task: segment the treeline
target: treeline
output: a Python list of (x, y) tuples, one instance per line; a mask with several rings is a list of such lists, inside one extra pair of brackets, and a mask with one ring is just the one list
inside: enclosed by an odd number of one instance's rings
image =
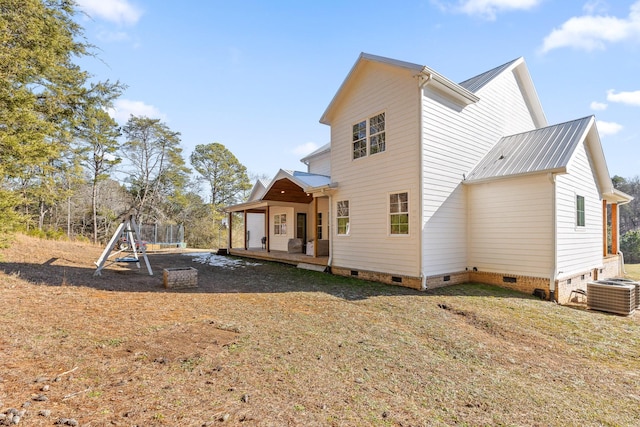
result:
[(620, 242), (620, 249), (623, 253), (626, 262), (633, 263), (640, 263), (640, 177), (637, 176), (633, 178), (627, 179), (615, 175), (612, 179), (615, 188), (628, 194), (634, 197), (632, 201), (620, 207), (619, 212)]
[[(186, 241), (195, 246), (219, 246), (226, 235), (221, 210), (223, 205), (243, 200), (250, 187), (246, 169), (222, 144), (215, 143), (198, 146), (189, 160), (198, 174), (194, 176), (183, 156), (179, 132), (173, 130), (160, 120), (132, 115), (122, 128), (107, 112), (127, 87), (119, 81), (92, 82), (92, 76), (76, 64), (78, 58), (95, 55), (95, 47), (85, 40), (82, 27), (74, 20), (77, 12), (74, 2), (66, 0), (0, 0), (0, 243), (16, 231), (51, 237), (65, 236), (101, 242), (109, 238), (119, 222), (128, 215), (134, 214), (140, 223), (184, 224)], [(204, 181), (212, 188), (211, 198), (205, 201), (201, 195), (201, 185)]]

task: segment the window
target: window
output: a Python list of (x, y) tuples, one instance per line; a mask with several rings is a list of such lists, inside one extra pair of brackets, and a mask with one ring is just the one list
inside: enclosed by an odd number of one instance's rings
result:
[(584, 227), (585, 225), (585, 204), (584, 197), (577, 194), (576, 199), (576, 225), (580, 227)]
[(352, 144), (353, 160), (370, 155), (386, 151), (385, 116), (384, 112), (353, 125), (352, 132)]
[(349, 234), (349, 201), (337, 201), (337, 235), (345, 235)]
[(274, 235), (285, 235), (287, 234), (286, 225), (286, 214), (277, 214), (275, 215), (274, 216)]
[(322, 213), (320, 212), (318, 213), (317, 214), (317, 220), (316, 225), (317, 223), (317, 238), (318, 240), (322, 239)]
[(408, 201), (408, 195), (407, 191), (402, 193), (398, 193), (390, 194), (390, 234), (395, 235), (404, 235), (409, 234), (409, 224)]
[(353, 159), (355, 159), (366, 156), (367, 152), (366, 135), (366, 121), (363, 121), (353, 126)]
[(370, 150), (370, 154), (374, 154), (385, 151), (385, 114), (381, 113), (369, 119)]

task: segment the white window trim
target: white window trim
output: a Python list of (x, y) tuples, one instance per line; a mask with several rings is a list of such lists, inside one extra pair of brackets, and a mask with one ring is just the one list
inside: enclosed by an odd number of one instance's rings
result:
[[(285, 213), (277, 213), (279, 214), (274, 214), (274, 220), (273, 218), (274, 226), (274, 236), (286, 236), (287, 234), (287, 220), (286, 218), (287, 214)], [(276, 226), (278, 226), (279, 224), (279, 233), (276, 233)], [(285, 219), (284, 224), (282, 222), (282, 217), (283, 215)], [(280, 218), (279, 219), (278, 223), (276, 223), (276, 217)], [(284, 233), (282, 233), (283, 229), (283, 224), (284, 226)]]
[[(586, 231), (587, 218), (586, 197), (578, 193), (574, 193), (574, 227), (576, 231)], [(578, 225), (578, 196), (582, 197), (584, 206), (583, 205), (584, 211), (584, 225)]]
[[(387, 118), (386, 109), (369, 115), (364, 118), (364, 120), (359, 120), (351, 124), (350, 131), (350, 149), (351, 161), (356, 161), (387, 152), (387, 142), (386, 135), (388, 131), (387, 122)], [(371, 154), (371, 144), (370, 123), (370, 119), (379, 115), (384, 113), (384, 120), (385, 128), (384, 132), (385, 136), (385, 149), (386, 150)], [(353, 140), (353, 127), (363, 121), (365, 122), (365, 136), (364, 140), (365, 144), (365, 153), (363, 156), (356, 158), (354, 157)]]
[[(350, 228), (352, 216), (351, 204), (349, 199), (341, 199), (343, 200), (338, 200), (337, 199), (335, 208), (336, 216), (336, 226), (335, 228), (336, 232), (336, 236), (341, 237), (345, 237), (350, 235)], [(341, 202), (348, 202), (349, 208), (349, 215), (345, 217), (343, 215), (342, 217), (338, 216), (338, 203)], [(340, 233), (339, 230), (340, 230), (339, 223), (339, 218), (348, 218), (346, 233)]]
[[(411, 236), (413, 231), (413, 227), (411, 225), (411, 194), (409, 190), (402, 190), (398, 191), (391, 191), (387, 193), (385, 202), (387, 206), (387, 236), (391, 238), (406, 238)], [(406, 192), (407, 196), (407, 205), (408, 225), (408, 234), (391, 234), (391, 214), (390, 196), (394, 194), (401, 194)]]

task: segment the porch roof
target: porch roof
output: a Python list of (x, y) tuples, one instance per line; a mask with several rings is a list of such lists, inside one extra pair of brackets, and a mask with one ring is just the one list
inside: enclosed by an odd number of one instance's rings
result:
[(252, 210), (261, 211), (272, 202), (298, 203), (309, 204), (313, 199), (312, 192), (324, 188), (336, 187), (328, 176), (298, 171), (293, 171), (281, 169), (271, 181), (260, 197), (250, 201), (226, 207), (225, 212), (251, 211)]

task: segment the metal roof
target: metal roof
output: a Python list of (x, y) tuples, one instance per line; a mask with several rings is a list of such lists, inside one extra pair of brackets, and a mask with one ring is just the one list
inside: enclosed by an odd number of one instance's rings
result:
[(301, 183), (305, 184), (302, 188), (313, 188), (325, 186), (331, 184), (331, 178), (328, 176), (298, 171), (293, 171), (292, 176), (296, 179)]
[(488, 180), (510, 176), (553, 171), (564, 172), (578, 144), (583, 141), (595, 120), (593, 116), (583, 118), (572, 121), (501, 138), (466, 178), (465, 182), (470, 183)]
[(324, 145), (315, 150), (301, 159), (300, 160), (301, 162), (306, 163), (312, 158), (318, 155), (331, 151), (331, 143), (328, 143)]
[(483, 87), (510, 66), (521, 58), (517, 58), (502, 65), (459, 83), (459, 85), (465, 88), (471, 92), (475, 92)]

